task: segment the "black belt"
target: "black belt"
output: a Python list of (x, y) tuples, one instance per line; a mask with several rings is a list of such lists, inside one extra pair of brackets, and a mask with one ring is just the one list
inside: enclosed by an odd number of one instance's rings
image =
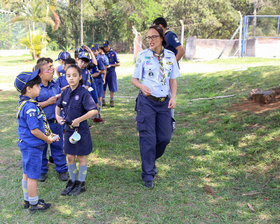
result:
[(158, 102), (164, 102), (168, 97), (169, 96), (163, 97), (156, 97), (151, 95), (147, 95), (149, 96), (145, 96), (148, 98)]

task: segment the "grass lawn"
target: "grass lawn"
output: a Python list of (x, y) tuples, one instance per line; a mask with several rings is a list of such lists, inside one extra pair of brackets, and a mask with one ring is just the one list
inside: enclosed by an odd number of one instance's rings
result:
[[(258, 113), (235, 111), (232, 105), (242, 102), (253, 87), (266, 90), (279, 85), (280, 75), (280, 60), (242, 59), (223, 60), (209, 63), (217, 65), (237, 64), (242, 63), (249, 69), (241, 71), (230, 70), (212, 73), (183, 73), (178, 80), (178, 89), (177, 106), (175, 113), (177, 124), (176, 129), (163, 157), (157, 161), (159, 172), (155, 180), (155, 189), (149, 190), (144, 188), (141, 178), (141, 165), (134, 109), (135, 99), (116, 98), (115, 108), (104, 107), (102, 114), (107, 123), (95, 125), (91, 129), (94, 150), (89, 159), (86, 192), (76, 197), (64, 197), (59, 194), (66, 184), (59, 181), (54, 166), (49, 164), (48, 178), (45, 183), (39, 183), (39, 196), (52, 204), (51, 209), (32, 215), (22, 208), (23, 195), (21, 188), (21, 158), (17, 143), (17, 121), (15, 117), (18, 94), (14, 91), (0, 91), (0, 136), (1, 140), (0, 147), (0, 201), (0, 223), (165, 223), (280, 223), (280, 146), (280, 113), (279, 109)], [(119, 76), (119, 96), (137, 96), (137, 91), (130, 83), (131, 73)], [(234, 98), (194, 101), (190, 99), (236, 94)], [(263, 66), (254, 67), (256, 63), (263, 63)], [(126, 66), (130, 68), (134, 64), (129, 62)], [(15, 62), (10, 62), (13, 67)]]

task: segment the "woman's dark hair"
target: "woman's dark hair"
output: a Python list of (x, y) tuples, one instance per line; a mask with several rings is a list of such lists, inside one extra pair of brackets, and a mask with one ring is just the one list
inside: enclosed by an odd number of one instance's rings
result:
[(41, 58), (39, 58), (36, 63), (37, 64), (44, 62), (44, 61), (48, 63), (53, 63), (53, 60), (51, 58), (47, 58), (43, 57)]
[(41, 83), (41, 79), (39, 75), (37, 76), (35, 76), (37, 77), (27, 82), (25, 87), (24, 88), (21, 92), (22, 95), (26, 94), (26, 88), (28, 87), (32, 88), (34, 85), (39, 84)]
[[(78, 72), (80, 77), (81, 76), (82, 76), (80, 67), (78, 65), (74, 64), (70, 64), (66, 70), (65, 72), (68, 72), (66, 71), (70, 69), (71, 68), (75, 68)], [(79, 82), (82, 86), (83, 84), (83, 80), (82, 78)]]
[(159, 34), (162, 39), (163, 39), (162, 44), (163, 47), (166, 47), (167, 43), (165, 39), (164, 33), (162, 28), (161, 27), (157, 25), (152, 25), (154, 26), (150, 26), (149, 29), (150, 30), (151, 29), (155, 29)]

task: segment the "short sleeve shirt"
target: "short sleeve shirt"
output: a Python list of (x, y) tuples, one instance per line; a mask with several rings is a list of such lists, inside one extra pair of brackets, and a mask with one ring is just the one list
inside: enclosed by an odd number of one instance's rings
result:
[[(43, 102), (47, 100), (51, 97), (56, 96), (56, 95), (61, 93), (61, 89), (58, 84), (53, 81), (52, 81), (48, 83), (48, 86), (43, 86), (45, 85), (41, 84), (40, 83), (41, 89), (39, 96), (34, 99), (39, 102)], [(43, 110), (47, 118), (47, 120), (51, 120), (55, 119), (55, 108), (56, 104), (52, 104), (43, 108)]]
[(59, 65), (57, 68), (57, 72), (59, 73), (66, 74), (65, 69), (64, 71), (63, 65)]
[(44, 123), (43, 119), (43, 115), (41, 114), (40, 110), (37, 105), (39, 103), (35, 102), (29, 102), (30, 98), (22, 95), (20, 97), (19, 105), (25, 101), (26, 101), (19, 112), (18, 117), (18, 130), (19, 140), (20, 140), (29, 145), (36, 146), (37, 146), (41, 145), (46, 143), (42, 140), (34, 136), (31, 132), (31, 130), (38, 129), (44, 133), (45, 133)]
[(140, 52), (134, 71), (133, 78), (138, 78), (136, 79), (142, 80), (142, 84), (150, 88), (153, 96), (158, 97), (166, 97), (170, 92), (169, 79), (175, 79), (180, 76), (179, 68), (174, 53), (168, 50), (164, 49), (164, 53), (163, 62), (164, 72), (166, 80), (165, 82), (163, 81), (160, 68), (160, 64), (158, 60), (154, 55), (153, 51), (149, 49)]
[(171, 51), (176, 55), (177, 53), (177, 49), (175, 48), (181, 45), (181, 44), (176, 34), (169, 30), (168, 29), (165, 33), (165, 37), (167, 44), (167, 46), (165, 48)]
[[(70, 87), (66, 88), (59, 99), (56, 104), (58, 107), (63, 108), (63, 110), (65, 114), (65, 119), (67, 124), (71, 124), (73, 120), (77, 118), (82, 116), (91, 110), (97, 109), (97, 107), (93, 99), (88, 91), (80, 85), (79, 84), (77, 88), (76, 89), (72, 91)], [(80, 122), (80, 126), (86, 125), (86, 121)]]
[(91, 81), (90, 74), (88, 70), (89, 69), (84, 68), (86, 69), (83, 69), (81, 73), (82, 73), (83, 85), (85, 86), (89, 86), (87, 87), (91, 86)]
[[(105, 54), (107, 55), (109, 62), (109, 64), (112, 65), (120, 62), (118, 58), (117, 54), (114, 50), (110, 49), (110, 51)], [(115, 69), (115, 67), (109, 67), (108, 69), (109, 73), (110, 71), (114, 71)]]
[(66, 79), (66, 75), (61, 75), (63, 76), (58, 77), (56, 81), (57, 85), (61, 88), (62, 88), (68, 85), (68, 83)]

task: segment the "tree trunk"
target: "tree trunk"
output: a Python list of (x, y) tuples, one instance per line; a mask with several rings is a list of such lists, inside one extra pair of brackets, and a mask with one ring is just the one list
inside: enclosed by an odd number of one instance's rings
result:
[(81, 15), (80, 19), (80, 23), (81, 29), (80, 27), (81, 35), (81, 47), (83, 44), (83, 0), (80, 0), (80, 4), (81, 2), (80, 7), (81, 7), (80, 11)]
[(30, 21), (28, 26), (29, 28), (29, 32), (30, 44), (30, 48), (32, 52), (32, 57), (34, 61), (36, 58), (35, 50), (33, 45), (32, 38), (32, 34)]
[(253, 36), (257, 35), (256, 34), (256, 30), (257, 20), (257, 0), (254, 0), (254, 11), (253, 15), (254, 13), (253, 26)]

